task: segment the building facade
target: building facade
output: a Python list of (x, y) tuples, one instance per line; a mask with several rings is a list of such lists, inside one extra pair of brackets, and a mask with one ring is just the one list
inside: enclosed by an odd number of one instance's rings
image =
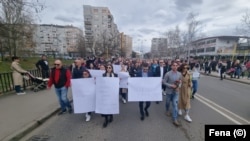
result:
[(121, 37), (121, 42), (120, 46), (121, 50), (121, 55), (122, 57), (131, 58), (132, 56), (132, 37), (129, 36), (122, 33), (121, 32), (120, 39)]
[(40, 25), (35, 25), (35, 27), (33, 39), (36, 44), (35, 49), (35, 53), (38, 54), (56, 55), (59, 56), (68, 56), (75, 57), (73, 56), (78, 56), (80, 55), (76, 52), (79, 52), (80, 42), (81, 38), (83, 38), (83, 33), (81, 29), (71, 26), (50, 25), (49, 25), (44, 24)]
[(107, 56), (111, 56), (119, 52), (120, 38), (120, 34), (118, 30), (117, 26), (114, 22), (114, 20), (113, 16), (110, 11), (107, 7), (95, 7), (88, 5), (84, 5), (83, 8), (84, 21), (85, 33), (85, 38), (86, 50), (89, 54), (96, 55), (102, 55), (106, 54)]
[(244, 52), (246, 53), (249, 48), (247, 47), (240, 47), (246, 44), (240, 44), (239, 41), (243, 39), (247, 39), (250, 37), (240, 36), (215, 36), (213, 37), (203, 38), (192, 42), (192, 44), (189, 50), (190, 50), (190, 56), (198, 56), (205, 57), (207, 56), (211, 58), (224, 57), (240, 56), (244, 55), (241, 53)]
[(156, 57), (167, 57), (167, 38), (153, 38), (151, 42), (151, 53), (153, 58)]

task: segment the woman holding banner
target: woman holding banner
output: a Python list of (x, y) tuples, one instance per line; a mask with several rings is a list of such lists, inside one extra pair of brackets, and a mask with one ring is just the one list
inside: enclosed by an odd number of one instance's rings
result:
[[(84, 71), (83, 69), (83, 78), (91, 78), (92, 77), (90, 73), (86, 68)], [(91, 112), (87, 112), (89, 113), (86, 113), (85, 117), (86, 115), (86, 121), (90, 121), (91, 117)]]
[(127, 85), (127, 81), (128, 77), (130, 77), (125, 64), (121, 63), (121, 69), (119, 73), (118, 74), (118, 75), (120, 79), (120, 86), (119, 93), (121, 94), (123, 103), (125, 104), (126, 102), (126, 97), (128, 90)]
[[(108, 65), (107, 65), (105, 69), (105, 74), (104, 72), (103, 77), (118, 77), (116, 73), (114, 73), (113, 68), (114, 67), (110, 64)], [(103, 124), (103, 128), (107, 127), (108, 123), (111, 123), (113, 120), (113, 115), (111, 114), (102, 114), (102, 117), (106, 118), (105, 119), (104, 123)]]

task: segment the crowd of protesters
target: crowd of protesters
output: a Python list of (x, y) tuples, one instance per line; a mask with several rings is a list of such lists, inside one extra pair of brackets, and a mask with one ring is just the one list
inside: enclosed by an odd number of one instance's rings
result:
[[(117, 77), (117, 74), (113, 72), (113, 65), (121, 65), (121, 72), (128, 72), (129, 77), (162, 77), (162, 93), (166, 98), (166, 116), (172, 116), (173, 122), (174, 125), (179, 126), (178, 117), (182, 115), (182, 111), (186, 112), (185, 113), (184, 119), (189, 122), (192, 122), (189, 112), (191, 108), (190, 99), (194, 99), (196, 93), (198, 89), (199, 72), (202, 71), (209, 75), (211, 71), (218, 72), (220, 75), (221, 81), (225, 76), (227, 74), (234, 78), (237, 77), (238, 79), (242, 76), (244, 76), (243, 72), (248, 71), (248, 80), (250, 77), (250, 61), (243, 62), (241, 63), (238, 59), (232, 62), (223, 60), (218, 61), (206, 60), (198, 60), (190, 59), (190, 61), (177, 59), (172, 60), (168, 59), (142, 59), (114, 58), (110, 60), (106, 60), (102, 57), (97, 58), (95, 57), (89, 57), (85, 58), (78, 58), (70, 65), (66, 72), (65, 68), (61, 69), (62, 68), (62, 63), (59, 59), (55, 61), (55, 67), (50, 75), (49, 86), (50, 87), (54, 84), (56, 89), (56, 93), (58, 97), (61, 107), (61, 112), (58, 114), (62, 114), (66, 112), (66, 106), (71, 114), (72, 110), (67, 98), (67, 90), (69, 86), (68, 78), (69, 80), (68, 71), (71, 72), (71, 79), (83, 78), (87, 78), (92, 77), (88, 70), (94, 69), (95, 70), (105, 70), (103, 77)], [(143, 106), (144, 102), (139, 102), (139, 111), (141, 116), (140, 118), (143, 122), (145, 115), (149, 116), (148, 108), (150, 107), (151, 103), (150, 101), (147, 101), (145, 107)], [(103, 115), (104, 119), (103, 128), (107, 127), (109, 123), (113, 122), (113, 115)], [(124, 88), (120, 89), (121, 99), (124, 104), (126, 103), (127, 95), (128, 90)], [(91, 113), (86, 113), (86, 121), (90, 121)], [(58, 74), (57, 69), (60, 69), (63, 74)], [(172, 102), (172, 110), (170, 110), (170, 105)], [(60, 83), (65, 82), (65, 86)]]

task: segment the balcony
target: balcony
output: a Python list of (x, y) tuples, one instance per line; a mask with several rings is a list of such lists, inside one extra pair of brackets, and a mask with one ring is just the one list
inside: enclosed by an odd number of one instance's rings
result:
[(84, 21), (85, 23), (85, 25), (92, 25), (92, 21)]
[(92, 34), (94, 32), (91, 30), (85, 30), (85, 34)]

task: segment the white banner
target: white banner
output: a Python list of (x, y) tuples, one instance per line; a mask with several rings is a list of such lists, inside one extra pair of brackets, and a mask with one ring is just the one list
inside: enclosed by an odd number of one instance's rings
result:
[(114, 65), (113, 63), (113, 69), (114, 73), (117, 73), (121, 71), (121, 65)]
[(95, 82), (94, 78), (84, 78), (80, 79), (71, 79), (72, 87), (73, 104), (74, 108), (74, 113), (83, 113), (95, 111), (96, 94), (95, 89)]
[(96, 78), (97, 77), (103, 77), (103, 75), (105, 72), (105, 70), (87, 70), (90, 72), (91, 76)]
[(128, 78), (128, 101), (162, 101), (162, 79), (159, 77), (131, 77), (133, 78)]
[(192, 77), (195, 78), (199, 78), (200, 77), (200, 73), (198, 72), (193, 72)]
[(97, 77), (96, 80), (96, 108), (95, 112), (97, 113), (104, 114), (119, 114), (119, 78), (111, 77)]
[(118, 76), (120, 79), (119, 87), (122, 88), (128, 88), (128, 78), (130, 77), (128, 72), (118, 72)]

